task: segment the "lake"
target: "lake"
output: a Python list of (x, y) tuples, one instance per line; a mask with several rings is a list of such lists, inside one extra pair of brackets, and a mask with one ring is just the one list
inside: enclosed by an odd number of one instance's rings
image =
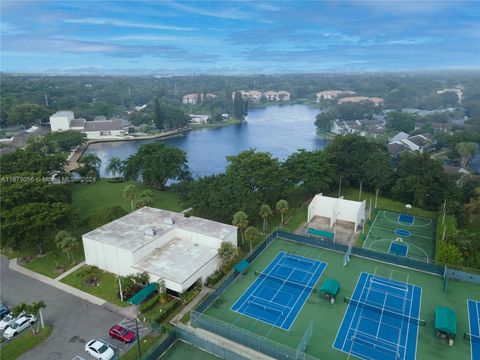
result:
[(298, 149), (310, 150), (323, 148), (328, 141), (317, 136), (314, 122), (319, 109), (302, 105), (276, 105), (258, 109), (251, 109), (245, 123), (212, 129), (203, 129), (195, 130), (173, 138), (143, 141), (114, 142), (93, 144), (88, 147), (86, 153), (95, 153), (102, 161), (101, 176), (106, 177), (104, 170), (111, 157), (117, 157), (123, 160), (135, 153), (141, 144), (157, 141), (183, 149), (187, 153), (189, 166), (193, 173), (204, 176), (223, 172), (227, 164), (226, 157), (251, 148), (272, 153), (273, 156), (283, 160)]

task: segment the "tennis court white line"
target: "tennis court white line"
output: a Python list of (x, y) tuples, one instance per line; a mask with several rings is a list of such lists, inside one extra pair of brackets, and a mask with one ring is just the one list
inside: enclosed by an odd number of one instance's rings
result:
[(362, 248), (364, 248), (370, 236), (371, 232), (374, 227), (376, 221), (378, 217), (378, 211), (377, 214), (376, 213), (375, 218), (373, 222), (370, 227), (369, 232), (368, 230), (367, 236), (363, 244), (362, 243)]
[[(406, 230), (410, 232), (410, 235), (404, 237), (410, 237), (414, 236), (422, 238), (426, 238), (427, 239), (432, 240), (432, 237), (415, 234), (413, 231), (408, 230)], [(377, 225), (376, 229), (393, 232), (394, 233), (398, 236), (395, 232), (395, 230), (401, 230), (399, 229), (394, 229), (394, 230), (387, 228), (385, 228), (378, 226)]]
[[(407, 240), (404, 240), (403, 242), (416, 249), (417, 249), (425, 255), (426, 260), (422, 260), (424, 261), (429, 262), (429, 257), (425, 250), (411, 243)], [(368, 249), (372, 249), (372, 246), (377, 243), (382, 242), (390, 242), (393, 240), (391, 239), (381, 239), (373, 241), (369, 246)], [(373, 250), (387, 254), (391, 254), (388, 252), (384, 249), (380, 249), (374, 248)], [(406, 258), (412, 258), (416, 259), (421, 260), (423, 259), (421, 258), (416, 256), (412, 256), (411, 254), (406, 256), (408, 257)]]

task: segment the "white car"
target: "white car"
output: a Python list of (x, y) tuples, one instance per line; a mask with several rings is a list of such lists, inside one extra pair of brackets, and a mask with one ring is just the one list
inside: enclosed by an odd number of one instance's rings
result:
[(11, 325), (16, 319), (12, 313), (8, 313), (0, 322), (0, 331), (3, 331)]
[(115, 354), (113, 349), (103, 342), (99, 340), (90, 340), (85, 346), (85, 351), (97, 359), (102, 360), (108, 360), (113, 359)]
[(6, 339), (10, 339), (24, 330), (37, 321), (37, 318), (33, 315), (23, 315), (18, 318), (13, 322), (9, 325), (9, 326), (5, 331), (3, 335)]

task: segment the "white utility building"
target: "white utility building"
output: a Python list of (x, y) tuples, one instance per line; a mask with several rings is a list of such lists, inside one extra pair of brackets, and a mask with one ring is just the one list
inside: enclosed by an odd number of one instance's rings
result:
[(71, 111), (59, 111), (49, 117), (51, 129), (52, 132), (69, 130), (70, 128), (70, 123), (74, 118), (74, 113)]
[(316, 216), (328, 218), (330, 222), (330, 228), (334, 225), (336, 221), (343, 221), (355, 224), (354, 225), (354, 231), (357, 232), (365, 219), (365, 213), (366, 201), (359, 202), (343, 199), (343, 197), (339, 198), (327, 197), (321, 194), (317, 194), (310, 203), (308, 209), (308, 223)]
[(82, 236), (86, 261), (87, 265), (94, 265), (109, 272), (123, 276), (133, 273), (146, 271), (150, 276), (150, 281), (154, 282), (163, 278), (168, 289), (179, 293), (183, 293), (199, 280), (203, 282), (219, 268), (221, 263), (218, 251), (222, 242), (230, 242), (237, 247), (237, 227), (196, 217), (185, 217), (183, 214), (149, 207), (144, 207), (125, 216), (98, 228)]

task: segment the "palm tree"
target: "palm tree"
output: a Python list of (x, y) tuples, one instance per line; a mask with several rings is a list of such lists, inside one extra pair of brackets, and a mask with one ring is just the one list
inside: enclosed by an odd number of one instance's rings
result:
[(281, 214), (281, 222), (280, 226), (283, 226), (284, 222), (284, 214), (288, 211), (289, 207), (288, 203), (287, 201), (282, 199), (283, 200), (279, 200), (276, 204), (276, 211)]
[(237, 211), (239, 212), (235, 213), (233, 219), (232, 224), (240, 229), (242, 241), (242, 244), (244, 244), (244, 231), (247, 227), (249, 222), (248, 221), (248, 217), (246, 213), (242, 211)]
[(137, 203), (136, 206), (137, 208), (141, 208), (145, 206), (153, 206), (154, 202), (153, 193), (152, 191), (147, 189), (148, 190), (144, 190), (142, 194), (140, 195), (140, 199)]
[(71, 235), (66, 231), (61, 231), (56, 234), (56, 235), (54, 240), (57, 247), (67, 254), (68, 259), (71, 264), (73, 261), (73, 252), (78, 246), (78, 242), (76, 238)]
[(98, 174), (101, 164), (101, 160), (97, 155), (93, 154), (86, 154), (88, 155), (83, 155), (78, 162), (81, 164), (83, 164), (86, 168), (95, 170)]
[(121, 159), (117, 157), (113, 157), (109, 160), (108, 164), (105, 169), (105, 174), (110, 175), (108, 174), (112, 174), (115, 178), (116, 173), (121, 174), (123, 170), (123, 163)]
[(267, 220), (272, 214), (272, 210), (269, 205), (265, 204), (260, 207), (259, 215), (263, 220), (263, 231), (265, 231), (267, 224)]
[(132, 185), (128, 185), (124, 188), (123, 193), (124, 200), (125, 199), (129, 201), (130, 201), (131, 205), (132, 211), (134, 210), (134, 201), (136, 197), (135, 192), (135, 187)]
[(40, 322), (36, 332), (38, 333), (40, 326), (40, 324), (43, 329), (45, 327), (42, 310), (46, 308), (46, 303), (45, 305), (44, 301), (40, 300), (41, 301), (33, 302), (29, 307), (29, 312), (36, 316), (38, 316), (40, 320)]
[(251, 226), (245, 230), (245, 238), (249, 244), (250, 248), (250, 252), (252, 252), (253, 245), (253, 241), (259, 236), (259, 232), (258, 231), (255, 227)]

